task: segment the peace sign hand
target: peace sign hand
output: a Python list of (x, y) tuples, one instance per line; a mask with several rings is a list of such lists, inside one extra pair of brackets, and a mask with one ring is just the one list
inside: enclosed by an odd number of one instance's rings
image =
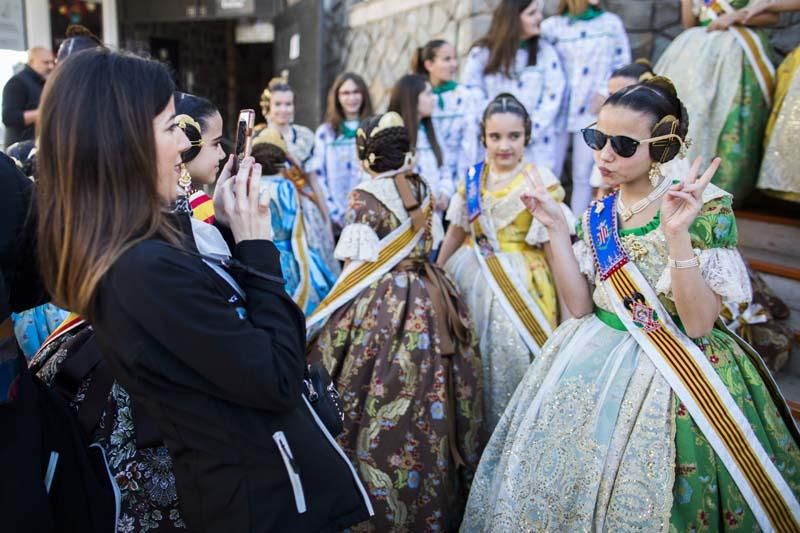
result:
[(709, 166), (698, 179), (698, 175), (702, 161), (699, 156), (694, 162), (684, 180), (672, 185), (665, 194), (661, 202), (660, 213), (661, 220), (660, 225), (663, 232), (668, 238), (685, 234), (701, 210), (703, 205), (702, 195), (720, 165), (721, 161), (719, 157), (714, 158)]
[(567, 222), (563, 212), (558, 204), (549, 193), (544, 185), (540, 175), (534, 166), (524, 171), (529, 183), (533, 185), (533, 193), (522, 193), (521, 200), (531, 214), (537, 219), (549, 230), (560, 229), (567, 228)]

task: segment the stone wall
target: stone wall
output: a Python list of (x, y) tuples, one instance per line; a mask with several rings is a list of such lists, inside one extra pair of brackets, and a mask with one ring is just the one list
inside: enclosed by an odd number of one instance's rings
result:
[[(434, 38), (442, 38), (454, 43), (462, 60), (473, 42), (488, 30), (492, 11), (499, 0), (326, 0), (326, 54), (325, 75), (328, 85), (339, 72), (351, 70), (361, 74), (367, 80), (376, 109), (384, 109), (388, 101), (388, 94), (395, 80), (407, 72), (415, 48)], [(634, 57), (649, 57), (654, 63), (672, 39), (682, 31), (680, 20), (680, 0), (604, 0), (605, 8), (621, 16), (627, 28)], [(775, 49), (782, 58), (800, 43), (800, 13), (782, 15), (779, 25), (768, 30)], [(545, 0), (545, 13), (554, 13), (558, 0)]]

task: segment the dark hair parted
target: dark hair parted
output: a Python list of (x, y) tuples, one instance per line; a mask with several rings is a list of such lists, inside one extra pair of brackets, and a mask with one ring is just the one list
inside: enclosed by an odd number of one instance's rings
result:
[(638, 59), (633, 63), (629, 64), (619, 68), (612, 72), (611, 78), (618, 77), (622, 77), (634, 79), (640, 82), (645, 81), (650, 78), (655, 76), (652, 65), (647, 59)]
[(261, 142), (253, 145), (251, 154), (257, 164), (262, 165), (262, 171), (264, 175), (274, 175), (279, 174), (282, 170), (286, 168), (287, 156), (286, 152), (274, 144)]
[[(167, 69), (157, 62), (103, 49), (93, 49), (76, 54), (57, 68), (46, 84), (40, 107), (37, 202), (38, 218), (38, 250), (43, 280), (55, 303), (91, 320), (97, 287), (110, 268), (124, 252), (139, 242), (157, 235), (177, 245), (180, 241), (177, 231), (169, 222), (158, 189), (154, 119), (172, 101), (174, 86)], [(92, 122), (91, 127), (81, 127), (91, 115), (103, 118)]]
[(338, 94), (343, 84), (349, 80), (355, 83), (362, 96), (362, 101), (359, 113), (359, 121), (373, 114), (373, 110), (368, 88), (366, 83), (362, 77), (352, 72), (346, 72), (339, 75), (335, 80), (328, 93), (325, 121), (330, 124), (334, 131), (337, 135), (341, 134), (341, 128), (342, 124), (346, 119), (344, 111), (339, 100)]
[(194, 119), (200, 126), (202, 130), (198, 131), (192, 124), (187, 124), (183, 130), (192, 145), (190, 148), (181, 154), (182, 163), (188, 163), (197, 157), (203, 147), (197, 144), (201, 141), (203, 132), (207, 130), (208, 119), (219, 111), (215, 105), (205, 98), (187, 93), (179, 92), (175, 92), (174, 96), (175, 100), (176, 115), (187, 115)]
[(373, 134), (373, 132), (378, 126), (381, 120), (386, 114), (371, 117), (363, 121), (356, 137), (356, 146), (359, 159), (367, 162), (370, 170), (379, 173), (400, 169), (406, 164), (411, 150), (408, 131), (405, 126), (399, 125), (383, 128)]
[(294, 92), (287, 79), (280, 77), (272, 78), (263, 92), (260, 101), (260, 105), (263, 117), (267, 119), (270, 109), (270, 101), (272, 93), (279, 92), (290, 92), (294, 94)]
[(434, 60), (439, 49), (449, 43), (445, 40), (441, 39), (436, 39), (428, 42), (422, 47), (418, 47), (412, 59), (411, 68), (412, 73), (421, 75), (425, 77), (429, 77), (429, 73), (425, 66), (425, 62)]
[(676, 89), (670, 80), (664, 77), (656, 76), (646, 81), (630, 86), (615, 93), (607, 99), (603, 106), (615, 106), (622, 107), (651, 115), (653, 119), (653, 125), (651, 129), (651, 136), (655, 137), (667, 135), (676, 135), (680, 140), (674, 137), (661, 141), (649, 143), (649, 151), (651, 159), (656, 162), (664, 163), (671, 160), (679, 153), (682, 146), (681, 141), (685, 141), (689, 126), (689, 119), (687, 110), (678, 97)]
[(500, 93), (488, 104), (484, 111), (480, 125), (480, 140), (485, 147), (485, 141), (486, 123), (489, 117), (496, 114), (509, 113), (519, 116), (523, 121), (526, 146), (530, 143), (532, 135), (532, 122), (529, 114), (524, 105), (515, 97), (509, 93)]
[(100, 48), (105, 47), (101, 40), (88, 29), (84, 26), (78, 24), (68, 26), (65, 35), (66, 39), (60, 44), (56, 57), (56, 62), (60, 62), (73, 54), (87, 49)]
[(394, 111), (401, 115), (408, 131), (409, 141), (412, 147), (417, 148), (417, 137), (420, 123), (424, 126), (426, 135), (430, 145), (435, 155), (438, 167), (443, 164), (443, 155), (435, 134), (433, 122), (431, 117), (419, 118), (418, 103), (420, 94), (425, 91), (429, 83), (424, 76), (416, 74), (409, 74), (400, 78), (392, 89), (388, 111)]
[[(512, 75), (517, 53), (520, 47), (522, 33), (520, 15), (532, 2), (531, 0), (501, 0), (493, 13), (490, 27), (486, 35), (474, 43), (472, 47), (486, 47), (489, 52), (489, 59), (484, 70), (484, 74), (501, 73), (509, 77)], [(538, 51), (538, 35), (526, 40), (525, 46), (528, 52), (528, 66), (535, 65)]]

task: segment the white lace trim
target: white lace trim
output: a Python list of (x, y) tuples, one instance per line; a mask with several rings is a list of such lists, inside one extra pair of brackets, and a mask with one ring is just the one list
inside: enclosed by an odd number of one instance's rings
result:
[(369, 261), (373, 262), (378, 260), (380, 239), (373, 229), (368, 225), (360, 223), (346, 225), (343, 230), (334, 252), (334, 257), (339, 260), (344, 261), (348, 260)]
[(373, 196), (395, 215), (401, 224), (409, 217), (404, 207), (403, 202), (396, 188), (393, 176), (385, 178), (375, 178), (361, 182), (356, 187), (357, 190), (361, 190), (366, 192)]
[(432, 222), (431, 234), (432, 238), (432, 245), (433, 249), (438, 248), (439, 244), (443, 241), (444, 237), (444, 230), (442, 220), (440, 215), (434, 212), (430, 215), (433, 217)]
[[(712, 248), (703, 250), (695, 249), (695, 253), (699, 255), (701, 275), (711, 289), (722, 298), (723, 302), (736, 304), (745, 303), (749, 304), (752, 299), (752, 289), (746, 267), (738, 249)], [(657, 293), (663, 294), (672, 300), (671, 273), (671, 268), (665, 268), (655, 287)]]
[(470, 231), (470, 228), (465, 199), (461, 192), (458, 192), (452, 197), (445, 215), (445, 219), (452, 224), (457, 226), (466, 231)]
[[(536, 246), (549, 242), (549, 234), (546, 228), (535, 216), (525, 239), (526, 243)], [(570, 235), (574, 235), (577, 221), (574, 215), (569, 207), (563, 203), (559, 203), (560, 206), (570, 229)]]
[(573, 243), (573, 252), (578, 262), (579, 266), (580, 272), (586, 276), (591, 283), (595, 283), (595, 264), (593, 254), (589, 245), (582, 239)]

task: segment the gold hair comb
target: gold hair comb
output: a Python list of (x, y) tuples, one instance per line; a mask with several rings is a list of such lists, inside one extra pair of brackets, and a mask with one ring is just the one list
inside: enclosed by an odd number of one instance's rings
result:
[[(195, 119), (190, 116), (186, 114), (182, 114), (175, 117), (174, 122), (177, 126), (185, 132), (188, 125), (194, 128), (199, 133), (203, 132), (199, 123)], [(196, 141), (190, 141), (190, 145), (194, 147), (198, 147), (203, 146), (204, 142), (202, 138)]]
[(288, 149), (284, 139), (280, 132), (272, 128), (267, 127), (253, 140), (253, 146), (260, 144), (270, 144), (279, 148), (285, 153), (288, 153)]
[(405, 127), (402, 117), (397, 113), (393, 111), (384, 114), (379, 121), (378, 125), (370, 132), (369, 136), (374, 137), (380, 132), (387, 129), (397, 127)]

